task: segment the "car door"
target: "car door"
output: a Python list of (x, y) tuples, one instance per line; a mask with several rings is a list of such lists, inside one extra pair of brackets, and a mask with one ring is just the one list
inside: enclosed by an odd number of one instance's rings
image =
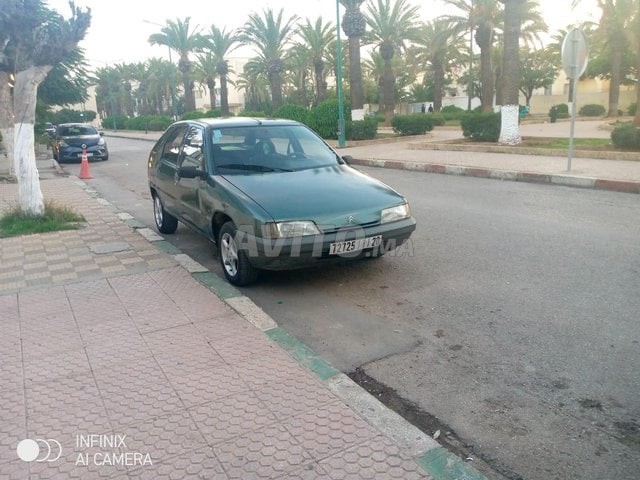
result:
[(195, 178), (189, 178), (179, 177), (175, 185), (181, 217), (194, 226), (202, 230), (206, 223), (203, 218), (202, 207), (201, 203), (203, 190), (207, 188), (207, 180), (204, 174), (207, 170), (205, 159), (204, 134), (204, 128), (198, 125), (191, 125), (188, 129), (186, 133), (180, 155), (180, 160), (179, 167), (194, 167), (203, 173), (203, 176), (198, 176)]
[(178, 201), (179, 193), (176, 180), (178, 178), (177, 173), (183, 139), (188, 128), (187, 124), (182, 125), (178, 125), (172, 130), (168, 132), (166, 140), (162, 146), (157, 163), (157, 178), (156, 187), (165, 208), (173, 214), (179, 214), (179, 203)]

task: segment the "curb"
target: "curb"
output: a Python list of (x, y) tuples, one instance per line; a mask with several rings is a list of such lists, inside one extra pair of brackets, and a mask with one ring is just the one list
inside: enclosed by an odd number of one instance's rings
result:
[(560, 174), (546, 174), (542, 173), (495, 169), (454, 165), (416, 162), (408, 162), (391, 160), (359, 159), (354, 158), (349, 162), (353, 165), (404, 170), (443, 174), (487, 178), (530, 183), (549, 184), (591, 189), (615, 191), (619, 192), (640, 194), (640, 182), (633, 181), (613, 180), (590, 177), (583, 177)]
[(126, 224), (132, 228), (153, 245), (170, 255), (198, 281), (208, 288), (231, 308), (261, 331), (284, 350), (303, 367), (310, 371), (332, 392), (359, 415), (410, 454), (414, 461), (435, 480), (488, 480), (470, 465), (444, 448), (434, 439), (411, 424), (397, 413), (385, 406), (347, 376), (336, 369), (305, 344), (278, 326), (274, 320), (248, 297), (221, 278), (168, 242), (161, 236), (138, 221), (128, 213), (121, 211), (108, 201), (102, 197), (85, 182), (74, 176), (69, 177), (88, 194), (110, 209)]

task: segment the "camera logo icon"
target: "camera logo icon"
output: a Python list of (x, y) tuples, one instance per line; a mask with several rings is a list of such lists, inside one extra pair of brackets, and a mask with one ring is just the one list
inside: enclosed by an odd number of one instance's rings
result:
[(24, 439), (18, 443), (16, 451), (19, 458), (26, 462), (30, 462), (34, 461), (39, 462), (54, 462), (59, 459), (62, 454), (61, 444), (56, 439)]

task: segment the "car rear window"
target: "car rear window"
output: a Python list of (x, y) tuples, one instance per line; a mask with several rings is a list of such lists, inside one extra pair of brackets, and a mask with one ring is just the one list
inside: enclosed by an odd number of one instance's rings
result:
[(59, 127), (58, 131), (58, 135), (63, 136), (73, 136), (90, 135), (94, 135), (98, 134), (97, 130), (91, 126), (86, 126), (80, 125), (82, 126), (73, 126)]

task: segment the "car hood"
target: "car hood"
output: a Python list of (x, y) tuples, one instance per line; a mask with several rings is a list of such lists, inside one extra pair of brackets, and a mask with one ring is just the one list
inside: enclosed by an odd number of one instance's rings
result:
[(223, 175), (227, 180), (250, 197), (258, 204), (276, 221), (299, 220), (313, 220), (325, 231), (348, 226), (377, 224), (380, 220), (381, 209), (404, 203), (404, 197), (386, 185), (347, 166), (335, 166), (291, 172), (242, 175)]
[(85, 144), (89, 146), (97, 145), (100, 139), (100, 135), (85, 135), (81, 136), (60, 137), (65, 143), (71, 146), (82, 146), (80, 145)]

